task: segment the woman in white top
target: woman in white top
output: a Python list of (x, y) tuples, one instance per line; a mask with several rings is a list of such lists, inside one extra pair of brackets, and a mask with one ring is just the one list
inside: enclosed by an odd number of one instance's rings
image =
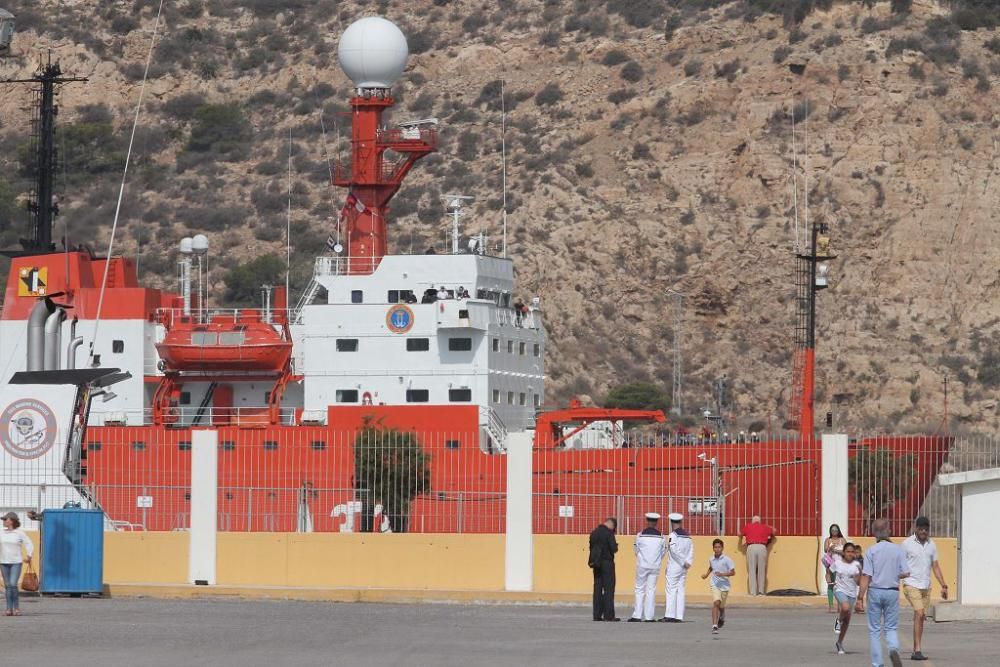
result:
[[(31, 563), (34, 548), (31, 540), (20, 528), (20, 522), (16, 513), (10, 512), (3, 516), (3, 527), (0, 531), (0, 570), (5, 588), (6, 610), (4, 616), (20, 616), (18, 587), (23, 562)], [(26, 555), (26, 559), (22, 555), (22, 547)]]
[(824, 542), (823, 549), (824, 554), (823, 563), (827, 571), (827, 579), (828, 587), (827, 591), (828, 609), (829, 613), (834, 613), (834, 581), (830, 572), (831, 565), (835, 562), (842, 562), (844, 545), (848, 542), (843, 534), (838, 524), (831, 524), (829, 531), (829, 535)]

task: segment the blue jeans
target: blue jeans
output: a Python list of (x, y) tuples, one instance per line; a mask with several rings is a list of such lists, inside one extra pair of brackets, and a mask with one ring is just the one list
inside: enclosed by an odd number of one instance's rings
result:
[(12, 610), (19, 608), (19, 598), (18, 585), (22, 567), (22, 563), (17, 563), (13, 564), (0, 564), (0, 572), (2, 575), (5, 588), (5, 592), (6, 610)]
[(867, 617), (870, 636), (871, 662), (874, 667), (882, 667), (881, 633), (884, 628), (887, 643), (890, 651), (899, 649), (899, 642), (897, 632), (899, 612), (899, 591), (888, 589), (874, 589), (870, 588), (868, 592), (868, 600)]

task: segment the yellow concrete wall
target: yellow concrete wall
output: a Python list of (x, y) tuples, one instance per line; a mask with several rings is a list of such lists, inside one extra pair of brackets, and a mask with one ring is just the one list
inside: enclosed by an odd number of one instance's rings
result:
[[(328, 588), (386, 588), (430, 590), (503, 590), (504, 581), (504, 535), (272, 533), (220, 533), (218, 544), (218, 581), (219, 585), (278, 586)], [(187, 579), (188, 535), (184, 532), (151, 533), (106, 533), (105, 538), (105, 578), (108, 583), (183, 584)], [(534, 540), (534, 590), (538, 592), (587, 593), (593, 581), (587, 565), (587, 535), (535, 535)], [(787, 588), (815, 591), (819, 540), (805, 537), (779, 537), (772, 547), (768, 570), (768, 590)], [(689, 577), (687, 590), (693, 594), (708, 593), (707, 581), (701, 579), (711, 553), (711, 537), (695, 536), (695, 564)], [(620, 535), (617, 565), (619, 593), (630, 591), (634, 570), (633, 537)], [(955, 539), (938, 538), (939, 560), (953, 594), (956, 590), (957, 546)], [(733, 590), (739, 594), (748, 590), (745, 555), (736, 549), (737, 538), (725, 537), (726, 551), (738, 565)], [(866, 548), (873, 540), (859, 539)], [(935, 581), (933, 596), (940, 595)]]
[(308, 587), (392, 588), (437, 590), (502, 590), (504, 583), (504, 535), (406, 534), (328, 534), (220, 533), (218, 545), (218, 584), (223, 585), (263, 585)]

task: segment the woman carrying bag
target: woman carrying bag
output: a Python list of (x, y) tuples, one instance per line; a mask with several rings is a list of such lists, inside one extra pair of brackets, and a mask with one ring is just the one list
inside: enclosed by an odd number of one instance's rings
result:
[[(16, 514), (11, 511), (3, 516), (3, 527), (0, 531), (0, 570), (5, 588), (6, 610), (4, 616), (20, 616), (18, 586), (23, 562), (27, 562), (30, 568), (34, 547), (32, 541), (20, 528), (20, 522)], [(26, 555), (26, 559), (22, 555), (22, 547)]]

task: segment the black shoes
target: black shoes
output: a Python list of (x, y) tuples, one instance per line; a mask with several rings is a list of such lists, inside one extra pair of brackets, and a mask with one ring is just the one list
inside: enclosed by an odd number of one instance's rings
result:
[(916, 661), (925, 661), (929, 659), (923, 655), (921, 651), (914, 651), (911, 656), (911, 660)]
[(632, 617), (630, 618), (629, 618), (627, 622), (632, 623), (637, 622), (641, 622), (642, 620), (643, 619)]

